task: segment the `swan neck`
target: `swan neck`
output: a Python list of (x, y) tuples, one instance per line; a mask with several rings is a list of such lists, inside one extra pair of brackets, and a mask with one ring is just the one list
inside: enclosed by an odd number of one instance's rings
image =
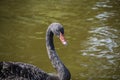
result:
[(47, 30), (46, 37), (46, 45), (47, 49), (51, 50), (55, 50), (53, 42), (53, 33), (49, 30)]
[(62, 80), (70, 80), (70, 72), (68, 70), (59, 58), (55, 50), (54, 44), (53, 41), (53, 33), (50, 29), (49, 27), (46, 33), (46, 46), (49, 58), (50, 59), (53, 66), (56, 70), (58, 74), (59, 79)]

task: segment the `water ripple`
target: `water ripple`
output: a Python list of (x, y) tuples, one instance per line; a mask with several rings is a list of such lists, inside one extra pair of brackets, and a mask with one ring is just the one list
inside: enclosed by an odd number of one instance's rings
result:
[(94, 10), (98, 10), (98, 8), (112, 8), (114, 6), (106, 4), (110, 2), (111, 1), (107, 0), (104, 2), (96, 2), (96, 3), (92, 9)]
[(103, 20), (108, 20), (106, 19), (112, 16), (114, 16), (114, 13), (110, 12), (104, 12), (102, 13), (101, 13), (96, 16), (94, 16), (98, 19)]
[(95, 56), (100, 58), (103, 57), (107, 57), (105, 58), (110, 59), (115, 57), (117, 57), (112, 54), (112, 55), (110, 54), (115, 52), (114, 49), (115, 48), (119, 46), (117, 42), (116, 43), (116, 39), (119, 37), (115, 34), (117, 31), (118, 30), (109, 27), (107, 26), (103, 27), (101, 27), (93, 29), (90, 31), (89, 32), (92, 36), (88, 38), (88, 41), (83, 44), (86, 44), (86, 49), (81, 51), (84, 53), (81, 55), (86, 56), (87, 55), (91, 56)]

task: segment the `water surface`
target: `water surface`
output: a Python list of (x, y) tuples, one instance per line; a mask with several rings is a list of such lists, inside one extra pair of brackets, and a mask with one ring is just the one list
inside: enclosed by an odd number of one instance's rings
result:
[(28, 0), (24, 1), (20, 0), (1, 0), (0, 3), (0, 61), (7, 61), (24, 62), (33, 64), (39, 67), (45, 71), (48, 72), (55, 72), (55, 71), (52, 67), (48, 58), (45, 45), (45, 35), (47, 27), (53, 22), (58, 22), (62, 24), (64, 26), (65, 30), (65, 35), (68, 42), (68, 46), (63, 46), (59, 40), (55, 36), (55, 43), (56, 49), (59, 54), (58, 54), (61, 59), (68, 68), (70, 71), (72, 76), (72, 80), (119, 80), (120, 78), (120, 22), (120, 7), (119, 5), (120, 1), (118, 0), (91, 0), (93, 1), (85, 0), (58, 0)]

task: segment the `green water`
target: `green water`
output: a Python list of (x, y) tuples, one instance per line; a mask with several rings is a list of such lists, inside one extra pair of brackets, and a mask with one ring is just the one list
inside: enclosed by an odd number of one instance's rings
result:
[(118, 0), (63, 0), (0, 0), (0, 61), (7, 61), (24, 62), (28, 63), (33, 64), (47, 72), (55, 72), (55, 71), (51, 65), (46, 51), (45, 42), (45, 33), (48, 26), (53, 22), (58, 22), (62, 24), (64, 26), (65, 30), (65, 36), (68, 42), (68, 46), (63, 46), (59, 40), (55, 36), (55, 42), (56, 50), (59, 56), (63, 62), (68, 68), (70, 71), (72, 76), (72, 80), (120, 80), (120, 7), (119, 5), (120, 1)]

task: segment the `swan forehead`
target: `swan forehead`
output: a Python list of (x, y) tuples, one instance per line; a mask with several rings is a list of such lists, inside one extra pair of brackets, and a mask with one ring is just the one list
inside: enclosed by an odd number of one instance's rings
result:
[(59, 32), (64, 33), (64, 31), (63, 26), (59, 23), (53, 23), (49, 26), (51, 26), (51, 30), (54, 32), (57, 32), (55, 31)]

